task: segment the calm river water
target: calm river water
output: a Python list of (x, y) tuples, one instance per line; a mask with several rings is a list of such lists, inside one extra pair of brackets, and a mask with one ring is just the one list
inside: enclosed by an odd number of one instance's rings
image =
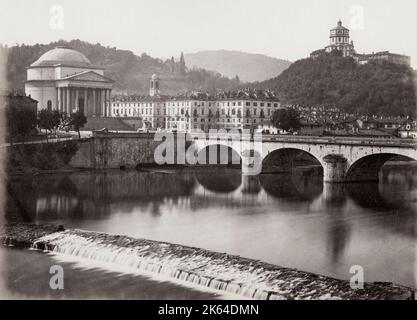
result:
[[(361, 265), (364, 269), (365, 281), (390, 281), (409, 286), (416, 287), (417, 277), (417, 167), (412, 165), (393, 165), (384, 168), (380, 183), (345, 184), (323, 184), (322, 178), (311, 173), (296, 170), (291, 174), (263, 174), (257, 177), (242, 177), (239, 169), (211, 168), (172, 170), (84, 172), (66, 174), (40, 175), (34, 178), (15, 178), (10, 181), (11, 191), (7, 212), (9, 220), (22, 218), (28, 221), (58, 223), (71, 227), (171, 242), (249, 257), (276, 264), (349, 280), (351, 265)], [(35, 270), (32, 276), (19, 275), (18, 267), (40, 259), (40, 253), (3, 249), (3, 275), (8, 279), (14, 277), (21, 280), (30, 277), (34, 279), (41, 277)], [(189, 298), (191, 291), (172, 285), (168, 292), (175, 292), (174, 296), (163, 294), (140, 277), (139, 282), (150, 290), (148, 295), (133, 296), (140, 298), (152, 297), (181, 298)], [(95, 286), (111, 286), (112, 280), (126, 294), (130, 288), (123, 284), (123, 277), (111, 280), (102, 273), (103, 284), (97, 275)], [(78, 272), (79, 268), (68, 266), (72, 271), (70, 276), (83, 282), (94, 270)], [(215, 297), (210, 293), (194, 292), (190, 297), (199, 298)], [(15, 281), (5, 282), (11, 292), (19, 293)], [(16, 213), (15, 207), (25, 208), (23, 216)], [(46, 265), (54, 257), (41, 255)], [(157, 289), (162, 286), (152, 282)]]

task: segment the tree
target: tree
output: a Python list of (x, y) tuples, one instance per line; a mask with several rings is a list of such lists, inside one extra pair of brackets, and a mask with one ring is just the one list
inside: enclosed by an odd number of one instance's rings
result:
[(48, 131), (52, 132), (54, 131), (56, 135), (57, 130), (61, 123), (63, 119), (63, 115), (60, 111), (56, 110), (50, 111), (52, 110), (44, 109), (38, 112), (38, 124), (41, 129), (45, 129), (47, 141), (48, 141)]
[(8, 133), (11, 141), (13, 142), (13, 137), (18, 136), (22, 138), (23, 144), (26, 140), (28, 135), (33, 132), (36, 128), (37, 121), (36, 117), (36, 113), (32, 110), (27, 108), (10, 106), (7, 110), (7, 119)]
[(300, 114), (296, 109), (292, 108), (287, 108), (285, 109), (279, 109), (274, 112), (271, 119), (272, 123), (276, 128), (281, 129), (287, 131), (296, 131), (300, 129), (301, 128), (300, 115)]
[(185, 75), (186, 69), (186, 65), (183, 53), (182, 51), (181, 53), (179, 65), (180, 70), (179, 70), (181, 75)]
[(337, 52), (333, 54), (326, 54), (314, 59), (309, 58), (296, 61), (287, 69), (281, 73), (278, 77), (256, 84), (256, 88), (271, 89), (278, 93), (282, 101), (287, 104), (295, 104), (309, 107), (314, 106), (334, 106), (348, 113), (360, 113), (387, 116), (398, 116), (402, 114), (415, 116), (417, 108), (416, 89), (415, 80), (417, 76), (410, 67), (385, 61), (371, 61), (365, 64), (358, 64), (353, 58), (340, 56)]
[(171, 73), (174, 74), (175, 72), (175, 63), (173, 55), (171, 58), (170, 65), (171, 69)]
[(78, 111), (76, 112), (71, 114), (69, 120), (68, 125), (73, 127), (78, 133), (79, 140), (81, 138), (80, 133), (80, 129), (87, 123), (87, 119), (83, 112)]

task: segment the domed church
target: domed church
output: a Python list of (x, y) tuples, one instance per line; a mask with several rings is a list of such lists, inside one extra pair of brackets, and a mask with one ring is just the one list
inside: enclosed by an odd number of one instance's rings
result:
[(27, 69), (27, 80), (25, 83), (25, 92), (38, 102), (38, 110), (42, 109), (59, 110), (68, 114), (78, 111), (82, 112), (89, 117), (97, 117), (110, 116), (111, 92), (114, 81), (104, 76), (104, 69), (93, 65), (86, 56), (77, 51), (65, 46), (60, 46), (43, 54), (39, 59), (30, 65)]

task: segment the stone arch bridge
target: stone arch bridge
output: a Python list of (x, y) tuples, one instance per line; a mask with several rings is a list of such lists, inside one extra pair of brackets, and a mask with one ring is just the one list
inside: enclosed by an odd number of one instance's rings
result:
[(262, 170), (262, 164), (268, 157), (278, 152), (284, 153), (293, 150), (303, 151), (316, 159), (323, 168), (324, 182), (346, 182), (378, 180), (379, 171), (386, 162), (392, 160), (406, 161), (417, 160), (417, 141), (392, 138), (393, 139), (345, 137), (336, 138), (332, 137), (290, 136), (262, 136), (261, 141), (246, 139), (226, 139), (226, 138), (199, 140), (195, 141), (198, 151), (213, 145), (224, 145), (236, 151), (242, 157), (242, 174), (259, 174)]
[[(241, 156), (242, 170), (243, 175), (255, 175), (261, 173), (263, 160), (278, 152), (285, 153), (291, 150), (300, 150), (315, 158), (323, 168), (324, 182), (345, 182), (377, 180), (380, 169), (386, 161), (395, 159), (408, 161), (417, 159), (417, 141), (405, 139), (389, 138), (330, 137), (292, 136), (264, 135), (260, 141), (249, 136), (227, 135), (214, 138), (196, 139), (186, 145), (187, 149), (191, 145), (196, 153), (212, 145), (222, 145), (235, 150)], [(70, 163), (76, 167), (110, 168), (131, 167), (154, 163), (154, 151), (162, 142), (155, 140), (155, 134), (149, 133), (115, 133), (95, 132), (92, 138), (82, 143), (80, 148)], [(176, 137), (182, 135), (178, 133)]]

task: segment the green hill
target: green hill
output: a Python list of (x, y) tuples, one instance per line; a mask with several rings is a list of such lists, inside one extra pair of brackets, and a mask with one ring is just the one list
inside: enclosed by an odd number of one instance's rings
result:
[(7, 48), (0, 47), (3, 52), (6, 51), (8, 55), (7, 72), (7, 78), (10, 88), (17, 89), (23, 89), (26, 78), (26, 67), (35, 61), (44, 53), (60, 45), (67, 45), (81, 52), (88, 57), (93, 64), (103, 66), (106, 70), (105, 75), (115, 80), (115, 85), (114, 92), (119, 93), (134, 93), (143, 94), (148, 92), (149, 88), (149, 81), (152, 74), (155, 73), (161, 78), (161, 89), (163, 94), (175, 94), (181, 91), (196, 90), (200, 90), (213, 92), (216, 88), (227, 90), (234, 88), (238, 84), (237, 81), (226, 78), (215, 72), (198, 69), (183, 70), (180, 63), (169, 60), (164, 61), (151, 57), (144, 52), (140, 57), (127, 50), (121, 50), (114, 47), (105, 47), (99, 44), (93, 44), (78, 40), (73, 40), (69, 42), (60, 40), (49, 44), (24, 45), (20, 45)]
[(336, 106), (345, 111), (381, 115), (407, 115), (416, 116), (416, 88), (414, 71), (409, 67), (382, 61), (369, 63), (362, 65), (357, 64), (352, 58), (346, 57), (334, 53), (324, 55), (315, 59), (310, 58), (297, 61), (277, 77), (266, 81), (254, 84), (255, 87), (268, 88), (275, 91), (285, 103), (298, 104), (306, 106)]

